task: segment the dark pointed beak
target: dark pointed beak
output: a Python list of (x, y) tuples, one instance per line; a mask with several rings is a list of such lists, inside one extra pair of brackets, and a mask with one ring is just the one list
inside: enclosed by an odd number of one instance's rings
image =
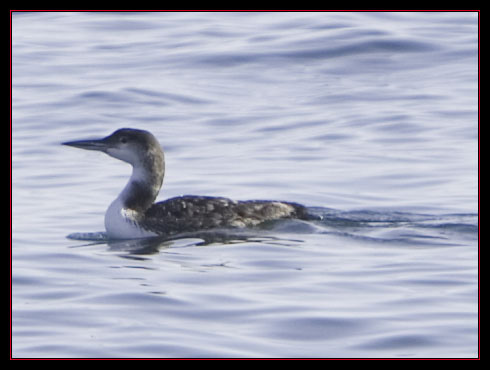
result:
[(106, 151), (108, 147), (108, 145), (105, 139), (98, 139), (94, 140), (81, 140), (75, 141), (63, 142), (62, 145), (65, 145), (74, 147), (87, 150)]

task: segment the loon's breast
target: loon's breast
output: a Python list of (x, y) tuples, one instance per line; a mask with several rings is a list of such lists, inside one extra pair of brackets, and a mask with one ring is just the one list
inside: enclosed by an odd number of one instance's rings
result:
[(158, 234), (144, 228), (141, 222), (141, 215), (135, 211), (124, 207), (121, 199), (119, 198), (113, 201), (107, 210), (105, 216), (105, 226), (108, 237), (115, 239), (131, 239), (148, 237), (157, 236)]

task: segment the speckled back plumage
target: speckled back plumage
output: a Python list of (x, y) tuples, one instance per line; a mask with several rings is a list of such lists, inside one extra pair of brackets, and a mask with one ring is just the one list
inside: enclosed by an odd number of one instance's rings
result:
[(296, 203), (260, 200), (240, 201), (234, 201), (230, 199), (221, 197), (195, 196), (187, 196), (173, 198), (152, 205), (146, 212), (142, 226), (148, 230), (161, 234), (170, 235), (179, 233), (213, 228), (234, 227), (248, 227), (255, 226), (265, 221), (284, 218), (309, 219), (305, 206)]

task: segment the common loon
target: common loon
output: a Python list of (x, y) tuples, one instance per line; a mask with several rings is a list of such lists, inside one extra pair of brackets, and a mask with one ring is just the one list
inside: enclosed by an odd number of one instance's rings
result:
[(265, 221), (285, 218), (310, 219), (305, 207), (299, 204), (290, 202), (257, 200), (235, 201), (227, 198), (219, 197), (185, 195), (154, 203), (162, 185), (165, 169), (164, 153), (157, 139), (149, 131), (127, 128), (121, 128), (105, 138), (92, 140), (69, 141), (61, 144), (83, 149), (100, 151), (132, 165), (132, 173), (128, 183), (119, 195), (111, 204), (105, 214), (105, 226), (108, 237), (115, 239), (130, 239), (154, 236), (166, 236), (215, 228), (248, 227), (257, 225)]

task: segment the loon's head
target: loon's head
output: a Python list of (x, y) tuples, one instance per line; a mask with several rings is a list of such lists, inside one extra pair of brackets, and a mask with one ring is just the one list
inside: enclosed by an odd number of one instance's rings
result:
[(101, 139), (70, 141), (61, 144), (83, 149), (101, 151), (113, 157), (128, 163), (135, 167), (151, 167), (155, 166), (160, 167), (164, 166), (164, 160), (162, 148), (156, 138), (150, 132), (137, 129), (123, 128), (116, 131), (107, 137)]

